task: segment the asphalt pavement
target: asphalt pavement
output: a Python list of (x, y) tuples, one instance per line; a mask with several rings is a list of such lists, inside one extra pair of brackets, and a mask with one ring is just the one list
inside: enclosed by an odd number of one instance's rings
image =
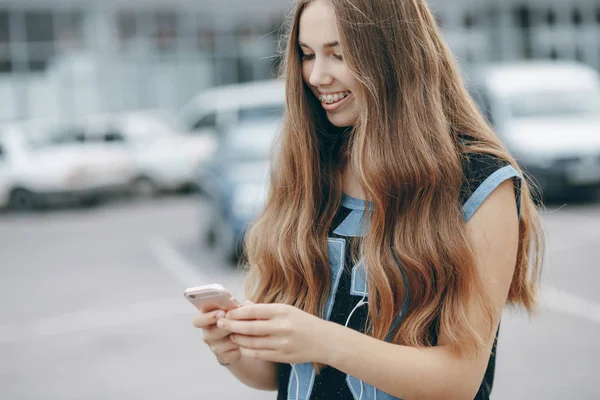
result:
[[(255, 391), (244, 386), (218, 365), (202, 341), (201, 332), (190, 325), (196, 310), (181, 296), (187, 286), (218, 282), (225, 285), (239, 298), (243, 298), (243, 273), (228, 265), (200, 244), (199, 235), (206, 217), (206, 210), (196, 196), (182, 197), (176, 196), (132, 203), (118, 202), (91, 209), (67, 209), (20, 215), (5, 213), (0, 218), (0, 399), (224, 399), (268, 400), (276, 398), (274, 393)], [(544, 274), (543, 306), (538, 316), (532, 319), (520, 312), (507, 310), (502, 319), (493, 400), (534, 399), (600, 399), (600, 388), (597, 383), (600, 370), (600, 201), (590, 204), (551, 205), (543, 214), (548, 240), (548, 254)]]

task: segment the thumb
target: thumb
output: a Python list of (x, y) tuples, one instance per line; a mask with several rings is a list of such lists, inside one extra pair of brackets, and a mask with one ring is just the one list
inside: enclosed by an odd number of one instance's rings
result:
[(255, 304), (255, 303), (249, 300), (247, 300), (242, 304), (245, 305), (250, 305)]

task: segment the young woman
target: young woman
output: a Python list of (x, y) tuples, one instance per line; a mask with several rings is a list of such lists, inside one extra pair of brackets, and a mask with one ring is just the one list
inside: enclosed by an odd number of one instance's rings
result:
[(231, 312), (213, 312), (194, 319), (218, 360), (245, 384), (264, 390), (278, 390), (278, 399), (488, 399), (492, 388), (499, 323), (504, 306), (508, 303), (533, 311), (541, 266), (542, 240), (538, 216), (522, 172), (473, 104), (424, 0), (299, 0), (293, 17), (284, 64), (287, 104), (266, 207), (248, 235), (248, 298), (253, 301)]

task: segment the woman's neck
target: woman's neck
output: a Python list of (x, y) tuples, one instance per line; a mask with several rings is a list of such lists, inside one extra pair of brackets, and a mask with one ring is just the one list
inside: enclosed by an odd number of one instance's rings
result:
[(343, 166), (342, 170), (343, 192), (348, 195), (355, 198), (365, 200), (365, 195), (360, 185), (360, 183), (356, 173), (351, 167), (351, 163), (347, 163)]

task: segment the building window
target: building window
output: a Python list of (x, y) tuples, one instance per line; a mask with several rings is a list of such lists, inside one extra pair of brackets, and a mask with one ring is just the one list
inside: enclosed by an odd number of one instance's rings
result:
[(5, 10), (0, 12), (0, 73), (12, 72), (12, 64), (10, 48), (10, 39), (9, 18), (9, 13)]
[(582, 16), (581, 12), (579, 8), (575, 8), (572, 10), (571, 17), (571, 18), (573, 25), (577, 26), (581, 26), (582, 24)]
[(38, 12), (25, 12), (25, 24), (26, 40), (29, 42), (50, 42), (54, 40), (54, 29), (52, 12), (48, 11), (42, 11)]
[(132, 46), (133, 46), (139, 33), (138, 21), (134, 12), (128, 11), (123, 11), (125, 12), (120, 12), (117, 18), (117, 25), (118, 37), (120, 45), (121, 50), (126, 51)]
[(55, 14), (55, 32), (57, 44), (57, 50), (60, 52), (68, 52), (77, 50), (83, 48), (83, 12), (79, 11), (70, 11)]
[(175, 51), (177, 44), (177, 15), (173, 12), (160, 12), (155, 15), (154, 22), (154, 36), (156, 47), (160, 52), (171, 51)]
[(557, 19), (556, 13), (553, 11), (555, 10), (549, 9), (546, 15), (546, 21), (548, 25), (552, 26), (556, 25)]

